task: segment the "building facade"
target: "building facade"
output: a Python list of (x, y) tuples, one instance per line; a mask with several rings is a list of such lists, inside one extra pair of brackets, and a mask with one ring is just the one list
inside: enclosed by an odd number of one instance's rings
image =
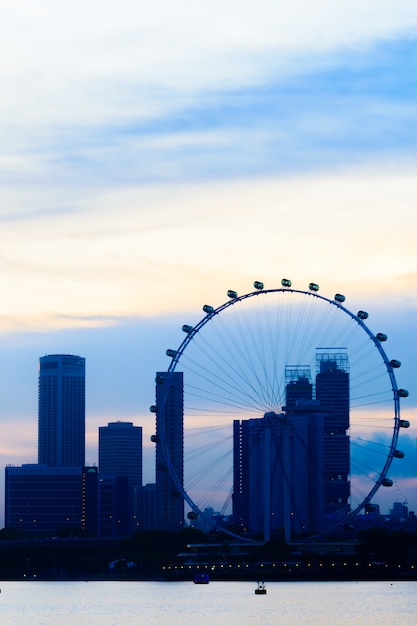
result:
[[(183, 372), (168, 373), (159, 371), (156, 376), (156, 433), (155, 437), (156, 449), (156, 488), (155, 492), (156, 526), (159, 530), (176, 531), (184, 526), (184, 502), (181, 490), (183, 484), (184, 470), (183, 429), (184, 414), (183, 391)], [(174, 471), (178, 482), (174, 481), (168, 466), (168, 462)]]
[(142, 455), (142, 427), (134, 426), (132, 422), (124, 422), (119, 421), (107, 423), (109, 425), (99, 427), (99, 470), (100, 474), (113, 474), (127, 477), (130, 483), (142, 485), (142, 471), (143, 466)]
[(335, 519), (343, 517), (348, 513), (350, 505), (350, 439), (348, 434), (350, 422), (349, 360), (346, 353), (335, 349), (331, 351), (327, 349), (317, 351), (316, 358), (316, 397), (324, 416), (324, 482), (325, 514), (330, 523)]
[(39, 359), (38, 418), (38, 463), (52, 467), (77, 467), (82, 468), (85, 464), (85, 359), (79, 356), (67, 355), (47, 355)]
[(323, 420), (320, 413), (309, 410), (294, 410), (289, 414), (268, 413), (262, 418), (234, 421), (234, 480), (233, 513), (234, 522), (243, 530), (262, 537), (268, 541), (274, 532), (283, 530), (287, 541), (297, 533), (316, 532), (323, 529)]
[(31, 464), (18, 467), (6, 466), (5, 471), (5, 527), (17, 529), (28, 536), (54, 536), (61, 533), (70, 534), (78, 534), (82, 526), (82, 468), (72, 467), (49, 467), (45, 465)]
[[(127, 482), (128, 495), (125, 503), (125, 507), (129, 522), (128, 523), (129, 528), (132, 532), (139, 524), (139, 511), (138, 490), (142, 485), (143, 462), (142, 457), (142, 427), (134, 426), (132, 422), (118, 422), (111, 422), (106, 426), (99, 427), (99, 470), (100, 478), (108, 476), (123, 477)], [(114, 482), (115, 488), (121, 485), (124, 491), (124, 481)]]
[(286, 401), (283, 413), (268, 413), (262, 418), (234, 422), (234, 480), (233, 515), (235, 523), (251, 532), (268, 536), (274, 529), (283, 528), (287, 539), (295, 534), (306, 532), (312, 533), (319, 532), (341, 517), (348, 514), (350, 505), (350, 444), (348, 431), (350, 422), (349, 365), (346, 353), (339, 349), (317, 349), (315, 387), (312, 383), (309, 366), (286, 366)]
[(131, 531), (131, 522), (128, 505), (129, 497), (129, 485), (127, 477), (114, 475), (100, 475), (98, 485), (98, 509), (99, 513), (98, 528), (98, 534), (102, 537), (120, 537), (128, 535)]

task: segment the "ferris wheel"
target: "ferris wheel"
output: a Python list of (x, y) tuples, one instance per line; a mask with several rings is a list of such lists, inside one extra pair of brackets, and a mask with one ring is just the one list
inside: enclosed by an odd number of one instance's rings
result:
[[(409, 422), (400, 418), (400, 399), (408, 396), (407, 390), (398, 387), (395, 374), (401, 363), (388, 357), (384, 348), (387, 337), (383, 332), (373, 333), (368, 326), (367, 311), (350, 312), (345, 303), (346, 297), (339, 293), (330, 298), (321, 295), (317, 283), (310, 283), (306, 289), (296, 289), (289, 279), (283, 279), (279, 288), (266, 288), (260, 280), (254, 282), (252, 291), (242, 295), (232, 290), (227, 291), (227, 300), (219, 306), (203, 305), (203, 318), (195, 323), (181, 326), (185, 336), (177, 349), (167, 349), (167, 355), (171, 360), (166, 373), (167, 380), (180, 372), (183, 380), (183, 466), (179, 472), (171, 458), (170, 445), (161, 427), (159, 442), (176, 489), (182, 494), (190, 524), (199, 522), (224, 529), (232, 526), (232, 533), (247, 531), (236, 520), (236, 495), (240, 478), (236, 471), (239, 455), (254, 458), (250, 448), (252, 438), (248, 436), (238, 454), (236, 433), (248, 422), (255, 428), (271, 423), (268, 439), (282, 442), (266, 454), (266, 447), (258, 448), (257, 458), (262, 457), (263, 482), (270, 480), (266, 474), (275, 472), (283, 484), (281, 497), (287, 504), (265, 504), (265, 489), (260, 484), (269, 528), (283, 524), (296, 525), (297, 503), (290, 492), (302, 492), (305, 480), (327, 485), (319, 489), (323, 503), (329, 499), (327, 526), (371, 508), (373, 498), (379, 489), (394, 485), (388, 473), (393, 459), (405, 456), (398, 447), (399, 429), (409, 427)], [(342, 398), (333, 393), (332, 402), (326, 404), (326, 372), (343, 373), (345, 384)], [(168, 399), (163, 399), (150, 409), (163, 417)], [(344, 423), (332, 420), (331, 416), (339, 413), (344, 402), (345, 410)], [(256, 463), (248, 461), (242, 471), (257, 472)], [(294, 468), (291, 481), (286, 472), (290, 466)], [(300, 467), (305, 467), (305, 475), (298, 473)]]

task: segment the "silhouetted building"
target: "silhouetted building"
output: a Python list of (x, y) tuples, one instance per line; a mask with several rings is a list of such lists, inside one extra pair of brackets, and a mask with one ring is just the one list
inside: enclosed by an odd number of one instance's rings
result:
[(100, 473), (109, 474), (114, 474), (127, 477), (130, 483), (135, 484), (142, 484), (142, 427), (138, 426), (134, 426), (132, 422), (124, 422), (119, 421), (107, 423), (109, 425), (99, 427), (99, 469)]
[(325, 515), (330, 518), (335, 515), (340, 516), (348, 513), (350, 505), (350, 443), (348, 431), (350, 424), (349, 367), (348, 356), (339, 350), (322, 349), (317, 351), (316, 358), (316, 398), (320, 404), (320, 408), (324, 416), (324, 483)]
[(82, 525), (82, 473), (81, 468), (73, 467), (49, 467), (45, 465), (28, 464), (19, 467), (5, 466), (5, 528), (13, 528), (21, 530), (27, 535), (44, 536), (52, 536), (64, 532), (68, 534), (74, 533), (78, 534)]
[(390, 511), (389, 516), (392, 518), (396, 518), (407, 519), (409, 515), (407, 503), (406, 505), (404, 502), (398, 502), (398, 501), (393, 503), (392, 508)]
[[(156, 492), (155, 496), (156, 514), (156, 527), (160, 530), (175, 531), (184, 526), (184, 503), (182, 491), (183, 475), (183, 372), (168, 373), (159, 371), (156, 376), (156, 404), (157, 408), (156, 419)], [(178, 482), (174, 482), (168, 467), (168, 462), (173, 469)]]
[[(87, 514), (87, 494), (91, 492), (91, 482), (83, 479), (83, 473), (85, 450), (85, 359), (79, 356), (67, 355), (50, 355), (39, 358), (38, 409), (38, 465), (24, 465), (20, 467), (6, 467), (5, 496), (5, 523), (7, 527), (19, 528), (28, 534), (37, 535), (55, 534), (60, 530), (77, 533), (88, 523)], [(91, 504), (95, 506), (93, 497)]]
[(68, 466), (82, 468), (85, 463), (85, 359), (79, 356), (67, 355), (49, 355), (39, 358), (38, 430), (38, 463), (53, 467), (58, 466)]
[(234, 422), (234, 477), (233, 514), (234, 522), (249, 531), (269, 537), (270, 532), (279, 528), (284, 528), (286, 538), (302, 532), (321, 532), (337, 516), (346, 515), (349, 510), (350, 491), (349, 402), (349, 367), (347, 355), (339, 349), (320, 349), (316, 354), (317, 367), (315, 393), (309, 366), (287, 366), (285, 371), (286, 383), (286, 400), (283, 413), (267, 413), (261, 418)]
[(234, 421), (234, 479), (233, 512), (234, 522), (244, 530), (263, 536), (267, 541), (273, 531), (284, 529), (287, 541), (295, 533), (320, 531), (323, 525), (323, 418), (319, 412), (311, 412), (311, 406), (309, 411), (295, 409), (290, 415), (268, 413), (262, 418)]
[(156, 494), (156, 483), (149, 483), (136, 489), (136, 500), (138, 504), (138, 521), (137, 528), (141, 530), (151, 530), (156, 528), (156, 508), (155, 504)]
[(127, 505), (129, 494), (129, 486), (127, 477), (123, 476), (100, 475), (98, 487), (99, 527), (98, 532), (101, 537), (121, 537), (130, 534), (131, 529), (129, 511)]
[(128, 513), (130, 530), (135, 530), (138, 514), (138, 504), (136, 500), (137, 487), (142, 487), (142, 427), (134, 426), (132, 422), (124, 422), (118, 421), (109, 423), (105, 426), (99, 427), (99, 469), (100, 477), (108, 475), (125, 477), (128, 482), (128, 488), (129, 494), (125, 504)]

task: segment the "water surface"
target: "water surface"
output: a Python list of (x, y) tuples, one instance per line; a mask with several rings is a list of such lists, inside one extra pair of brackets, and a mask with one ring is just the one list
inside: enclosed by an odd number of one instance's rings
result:
[(2, 581), (0, 598), (1, 624), (5, 626), (122, 626), (126, 625), (167, 626), (265, 626), (281, 624), (287, 626), (362, 626), (391, 626), (395, 624), (415, 626), (417, 622), (417, 582), (410, 581), (346, 582), (267, 582), (267, 596), (254, 595), (255, 582), (211, 582), (207, 585), (195, 585), (191, 582), (48, 582), (35, 581), (15, 582)]

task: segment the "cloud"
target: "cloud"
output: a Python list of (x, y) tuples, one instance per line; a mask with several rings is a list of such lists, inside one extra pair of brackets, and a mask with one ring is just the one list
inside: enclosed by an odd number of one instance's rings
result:
[(321, 0), (313, 5), (297, 0), (289, 5), (263, 0), (254, 7), (249, 1), (221, 3), (215, 0), (198, 7), (188, 0), (181, 0), (174, 4), (161, 0), (145, 6), (126, 0), (119, 3), (91, 1), (87, 7), (79, 1), (56, 4), (48, 0), (38, 3), (36, 11), (24, 0), (4, 6), (1, 37), (7, 51), (0, 68), (6, 97), (2, 99), (2, 112), (10, 114), (35, 138), (39, 128), (47, 126), (98, 124), (124, 118), (152, 117), (158, 113), (175, 110), (195, 100), (195, 94), (265, 83), (273, 76), (287, 76), (298, 72), (300, 67), (332, 63), (328, 55), (371, 46), (378, 40), (412, 34), (417, 28), (417, 10), (411, 0), (399, 0), (394, 7), (390, 1), (340, 2), (336, 5), (328, 0)]
[[(380, 299), (386, 308), (398, 304), (412, 310), (416, 308), (415, 287), (417, 274), (414, 237), (416, 184), (413, 167), (398, 170), (380, 164), (323, 173), (262, 178), (205, 184), (150, 186), (98, 191), (77, 202), (73, 211), (3, 222), (1, 235), (0, 282), (1, 327), (6, 328), (8, 323), (44, 328), (73, 325), (100, 325), (136, 315), (146, 316), (193, 309), (196, 302), (219, 302), (228, 288), (247, 290), (255, 278), (269, 285), (277, 284), (277, 272), (305, 285), (312, 279), (331, 293), (342, 289), (351, 297), (371, 304)], [(306, 278), (306, 259), (310, 270)]]

